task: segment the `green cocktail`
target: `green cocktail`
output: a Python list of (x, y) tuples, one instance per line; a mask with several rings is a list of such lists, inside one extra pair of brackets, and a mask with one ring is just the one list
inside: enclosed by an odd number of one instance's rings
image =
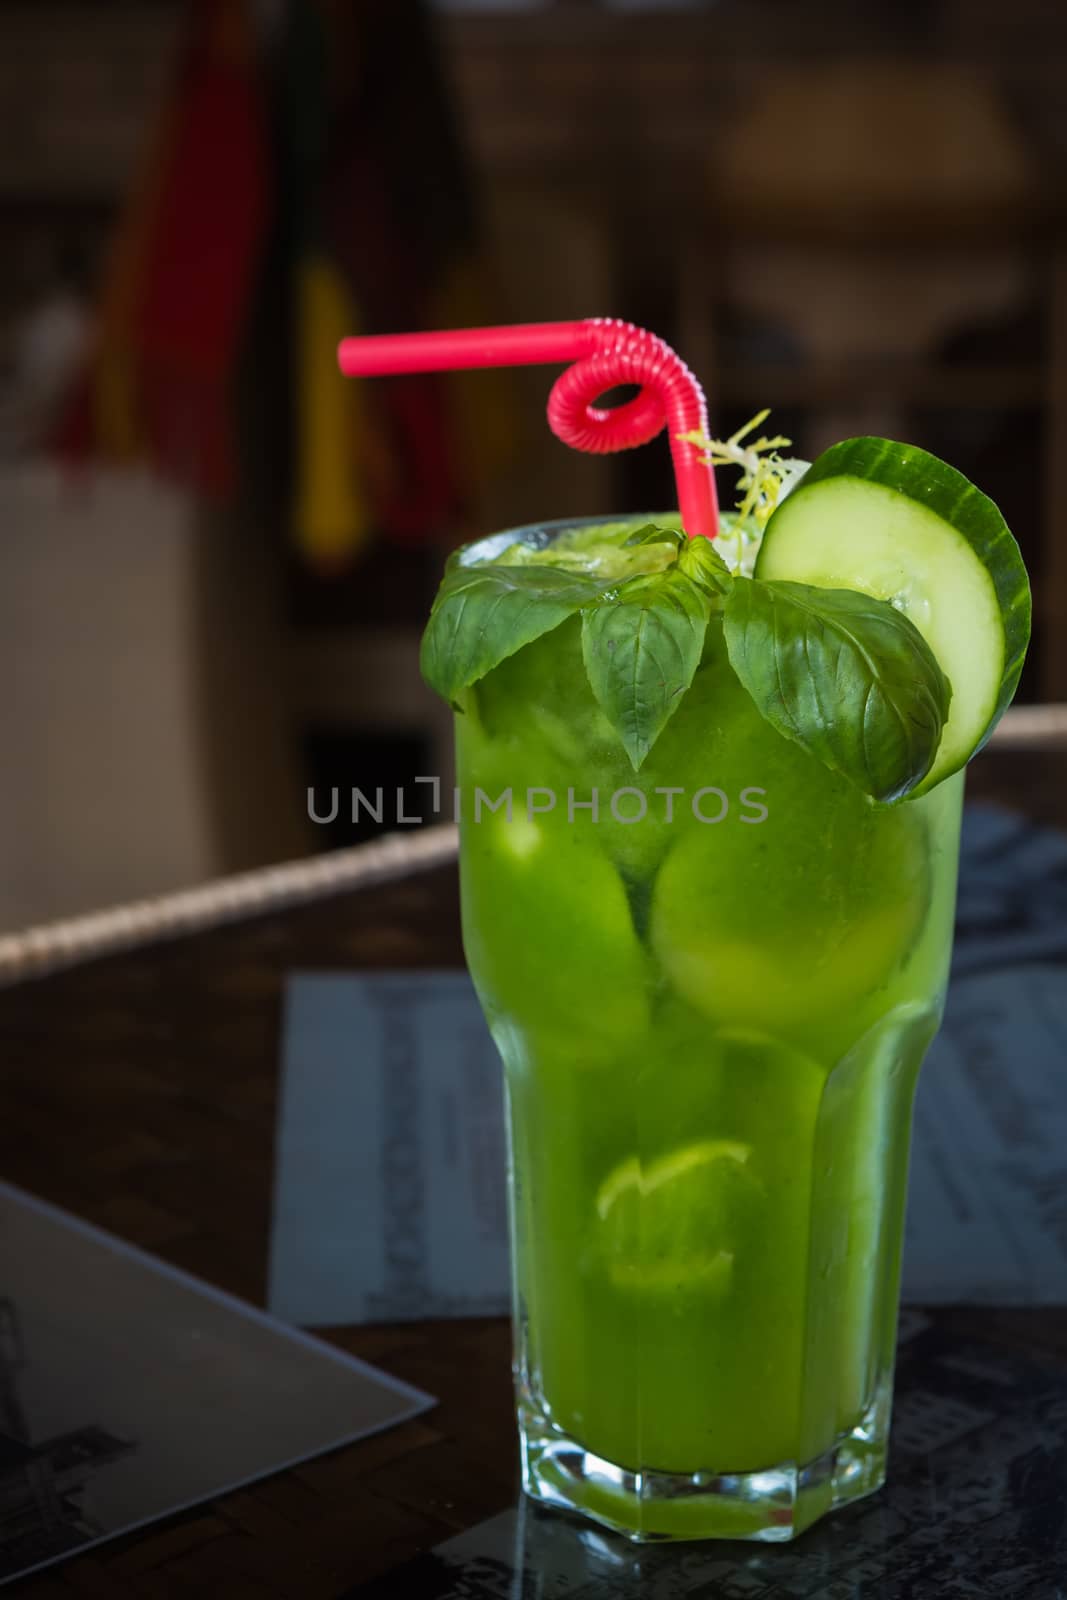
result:
[[(423, 658), (430, 681), (463, 671), (456, 717), (464, 942), (471, 974), (505, 1065), (509, 1117), (518, 1405), (526, 1492), (641, 1537), (792, 1537), (825, 1511), (872, 1491), (884, 1481), (912, 1103), (918, 1069), (941, 1018), (951, 947), (963, 771), (937, 772), (951, 691), (915, 628), (882, 603), (868, 635), (861, 594), (840, 596), (877, 692), (893, 697), (891, 653), (900, 644), (898, 720), (922, 723), (925, 688), (943, 698), (928, 750), (880, 804), (854, 780), (773, 722), (793, 694), (785, 680), (766, 705), (743, 658), (753, 582), (680, 542), (675, 518), (655, 524), (556, 525), (498, 535), (453, 557)], [(701, 590), (698, 648), (689, 668), (671, 658), (689, 637), (677, 617), (643, 657), (665, 608), (689, 606), (689, 580)], [(572, 609), (512, 649), (485, 643), (493, 629), (530, 634), (525, 604)], [(855, 765), (877, 786), (879, 713), (865, 706)], [(828, 674), (815, 636), (804, 636), (801, 691)], [(818, 593), (789, 583), (764, 585), (783, 605)], [(627, 601), (642, 607), (640, 621), (620, 620)], [(848, 723), (848, 689), (842, 698), (833, 726)]]
[(637, 776), (584, 673), (577, 617), (503, 661), (472, 689), (457, 724), (464, 942), (472, 975), (506, 1068), (511, 1136), (518, 1377), (528, 1487), (646, 1536), (795, 1532), (821, 1510), (881, 1482), (892, 1367), (911, 1102), (917, 1070), (940, 1018), (950, 952), (962, 778), (907, 806), (881, 808), (767, 724), (729, 668), (720, 618), (712, 617), (694, 681)]

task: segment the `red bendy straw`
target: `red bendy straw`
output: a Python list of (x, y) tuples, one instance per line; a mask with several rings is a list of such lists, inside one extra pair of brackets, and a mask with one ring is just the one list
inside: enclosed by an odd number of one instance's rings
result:
[[(700, 384), (674, 351), (659, 337), (618, 319), (597, 318), (574, 321), (349, 338), (342, 341), (338, 353), (340, 369), (347, 376), (381, 376), (453, 370), (572, 362), (552, 387), (547, 410), (550, 427), (565, 444), (591, 453), (608, 453), (645, 444), (668, 427), (682, 522), (687, 535), (714, 538), (718, 531), (718, 511), (714, 472), (699, 448), (682, 437), (692, 433), (707, 434), (707, 407)], [(640, 393), (620, 407), (605, 410), (594, 405), (599, 395), (619, 384), (638, 384)]]

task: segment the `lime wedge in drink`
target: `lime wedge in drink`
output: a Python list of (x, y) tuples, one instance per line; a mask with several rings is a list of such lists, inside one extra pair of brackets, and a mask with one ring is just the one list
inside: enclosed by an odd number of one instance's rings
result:
[(735, 1140), (704, 1140), (670, 1152), (644, 1165), (635, 1154), (620, 1163), (602, 1183), (595, 1198), (599, 1240), (615, 1288), (644, 1293), (698, 1292), (721, 1297), (730, 1290), (736, 1251), (749, 1214), (763, 1191), (750, 1169), (751, 1146)]
[[(811, 1028), (833, 1029), (834, 1018), (856, 1014), (868, 998), (889, 984), (913, 950), (928, 900), (930, 876), (927, 834), (920, 817), (907, 806), (877, 813), (877, 829), (843, 810), (858, 803), (838, 793), (836, 805), (822, 770), (813, 761), (807, 770), (798, 767), (795, 787), (774, 798), (779, 808), (762, 825), (736, 829), (728, 838), (689, 834), (680, 838), (663, 862), (654, 885), (650, 923), (652, 945), (672, 986), (692, 1007), (722, 1026), (751, 1025), (756, 1018), (766, 1031), (804, 1043)], [(802, 818), (813, 855), (833, 851), (835, 834), (849, 837), (850, 869), (827, 879), (823, 894), (813, 891), (811, 871), (799, 869), (776, 843), (783, 827), (796, 831)]]
[(857, 438), (835, 445), (816, 460), (769, 520), (754, 571), (758, 579), (800, 582), (828, 589), (851, 589), (889, 602), (906, 615), (926, 639), (951, 686), (952, 700), (934, 764), (913, 795), (921, 794), (964, 765), (986, 740), (1011, 699), (1019, 679), (1030, 629), (1030, 589), (1020, 551), (996, 505), (954, 468), (917, 447), (874, 438)]
[(473, 805), (465, 796), (464, 839), (461, 861), (464, 943), (469, 964), (491, 1027), (502, 1017), (523, 1033), (553, 1044), (577, 1065), (613, 1059), (623, 1047), (630, 1047), (647, 1025), (648, 960), (634, 930), (629, 904), (620, 876), (592, 841), (552, 818), (530, 817), (516, 795), (510, 821), (503, 809), (474, 818)]

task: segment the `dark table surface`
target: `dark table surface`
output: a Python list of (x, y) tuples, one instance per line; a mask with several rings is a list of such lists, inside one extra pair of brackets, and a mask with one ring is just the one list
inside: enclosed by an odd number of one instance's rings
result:
[[(0, 992), (0, 1176), (239, 1296), (262, 1305), (265, 1298), (282, 991), (291, 970), (461, 965), (456, 870), (449, 868), (109, 958)], [(101, 1547), (12, 1587), (20, 1597), (171, 1597), (191, 1595), (331, 1600), (515, 1501), (518, 1456), (511, 1414), (508, 1324), (495, 1318), (326, 1331), (339, 1346), (439, 1396), (439, 1405), (422, 1418)], [(974, 764), (968, 790), (1067, 829), (1067, 752), (988, 752)], [(1011, 1311), (961, 1308), (938, 1314), (950, 1328), (1067, 1361), (1067, 1308)]]

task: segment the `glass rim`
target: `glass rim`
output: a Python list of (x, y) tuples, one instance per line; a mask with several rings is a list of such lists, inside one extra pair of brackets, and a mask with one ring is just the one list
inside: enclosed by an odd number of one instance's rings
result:
[(561, 534), (581, 527), (610, 526), (632, 523), (639, 525), (646, 522), (662, 523), (665, 518), (678, 518), (678, 511), (641, 512), (577, 516), (517, 525), (486, 535), (459, 547), (453, 555), (458, 565), (465, 566), (493, 560), (511, 545), (521, 543), (533, 549), (546, 548)]

